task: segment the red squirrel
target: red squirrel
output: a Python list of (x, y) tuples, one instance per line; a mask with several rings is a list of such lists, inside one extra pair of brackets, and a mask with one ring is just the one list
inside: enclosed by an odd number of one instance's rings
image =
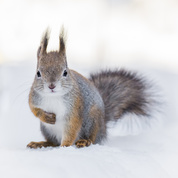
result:
[(66, 48), (64, 30), (63, 28), (59, 37), (59, 42), (60, 46), (59, 51), (55, 51), (47, 52), (47, 48), (49, 39), (49, 34), (48, 29), (45, 33), (42, 38), (40, 46), (37, 53), (37, 66), (35, 78), (29, 94), (29, 106), (34, 115), (40, 119), (41, 127), (41, 131), (46, 141), (36, 142), (31, 142), (26, 146), (30, 148), (38, 148), (52, 146), (52, 147), (61, 146), (70, 146), (75, 144), (78, 148), (88, 146), (92, 144), (100, 143), (107, 138), (107, 123), (110, 121), (116, 121), (128, 113), (140, 116), (150, 117), (151, 113), (150, 108), (154, 101), (151, 96), (147, 91), (149, 88), (144, 78), (140, 77), (137, 73), (127, 71), (123, 69), (102, 71), (95, 74), (91, 74), (90, 78), (88, 79), (75, 71), (68, 68), (66, 56)]

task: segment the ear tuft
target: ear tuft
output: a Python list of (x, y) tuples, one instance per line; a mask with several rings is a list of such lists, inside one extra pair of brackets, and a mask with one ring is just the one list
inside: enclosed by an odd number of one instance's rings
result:
[(50, 32), (49, 28), (47, 28), (43, 35), (40, 46), (37, 53), (38, 60), (40, 56), (46, 53), (46, 51), (49, 39), (50, 33)]
[(60, 54), (62, 52), (64, 55), (65, 53), (65, 49), (66, 49), (65, 45), (66, 41), (66, 33), (64, 27), (65, 26), (62, 26), (59, 37), (60, 49), (59, 50)]

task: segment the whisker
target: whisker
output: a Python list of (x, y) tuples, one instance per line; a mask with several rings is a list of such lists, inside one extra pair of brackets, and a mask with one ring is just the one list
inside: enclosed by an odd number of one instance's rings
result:
[[(26, 89), (22, 91), (22, 92), (15, 96), (14, 100), (12, 101), (12, 105), (14, 105), (18, 98), (19, 100), (20, 96), (21, 96), (26, 92), (30, 90), (29, 88)], [(28, 96), (28, 95), (27, 94), (27, 96)]]
[(24, 82), (19, 85), (14, 89), (17, 90), (20, 88), (22, 88), (22, 87), (27, 85), (27, 83), (30, 88), (31, 86), (31, 82), (29, 81), (25, 81), (27, 82)]

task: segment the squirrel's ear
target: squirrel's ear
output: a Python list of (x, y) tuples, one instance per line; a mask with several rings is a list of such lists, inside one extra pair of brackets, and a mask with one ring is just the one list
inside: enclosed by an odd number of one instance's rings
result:
[(38, 60), (39, 59), (41, 55), (47, 54), (46, 53), (46, 51), (49, 39), (49, 29), (47, 29), (44, 34), (41, 41), (40, 47), (38, 48), (37, 55)]
[(59, 49), (59, 53), (63, 53), (61, 54), (65, 55), (66, 49), (65, 45), (66, 41), (66, 36), (65, 31), (63, 26), (61, 29), (61, 31), (59, 37), (60, 48)]

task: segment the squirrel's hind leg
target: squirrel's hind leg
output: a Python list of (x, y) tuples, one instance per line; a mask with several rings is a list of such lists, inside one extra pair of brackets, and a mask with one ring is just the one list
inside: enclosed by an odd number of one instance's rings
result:
[(103, 118), (103, 114), (102, 110), (97, 107), (97, 105), (93, 105), (91, 108), (90, 113), (89, 112), (90, 117), (88, 119), (89, 125), (91, 125), (91, 128), (90, 126), (88, 131), (86, 128), (82, 130), (86, 130), (85, 131), (79, 139), (80, 140), (77, 140), (75, 144), (77, 148), (87, 147), (90, 146), (90, 145), (98, 142), (98, 135), (100, 138), (102, 134), (105, 133), (105, 127), (103, 122), (104, 122)]
[(56, 147), (60, 145), (56, 145), (50, 142), (46, 141), (42, 141), (40, 142), (31, 142), (26, 146), (29, 148), (34, 148), (35, 149), (45, 147)]

